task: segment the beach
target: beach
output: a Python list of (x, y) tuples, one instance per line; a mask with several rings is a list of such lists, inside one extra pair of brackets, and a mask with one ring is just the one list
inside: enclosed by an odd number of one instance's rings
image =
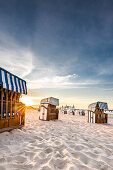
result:
[(66, 170), (85, 170), (89, 169), (93, 170), (94, 169), (105, 170), (109, 169), (109, 170), (113, 169), (113, 118), (109, 118), (108, 124), (95, 124), (87, 122), (87, 116), (71, 115), (67, 115), (59, 114), (59, 120), (47, 121), (43, 121), (39, 120), (39, 112), (35, 110), (26, 109), (26, 121), (25, 126), (21, 129), (16, 129), (10, 132), (5, 132), (0, 134), (0, 170), (57, 170), (61, 169)]

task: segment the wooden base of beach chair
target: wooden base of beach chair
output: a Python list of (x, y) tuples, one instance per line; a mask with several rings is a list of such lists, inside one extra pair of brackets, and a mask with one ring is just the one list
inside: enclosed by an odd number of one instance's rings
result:
[(59, 110), (55, 108), (57, 107), (56, 106), (49, 104), (48, 103), (47, 109), (43, 104), (41, 107), (40, 115), (39, 119), (42, 120), (48, 121), (51, 120), (58, 119)]
[(5, 128), (0, 129), (0, 133), (7, 132), (11, 131), (15, 129), (22, 129), (20, 128), (24, 127), (24, 125), (16, 125), (18, 126), (14, 126)]
[(91, 123), (107, 123), (108, 121), (108, 115), (104, 113), (104, 110), (102, 109), (96, 109), (96, 111), (95, 112), (88, 110), (88, 122)]

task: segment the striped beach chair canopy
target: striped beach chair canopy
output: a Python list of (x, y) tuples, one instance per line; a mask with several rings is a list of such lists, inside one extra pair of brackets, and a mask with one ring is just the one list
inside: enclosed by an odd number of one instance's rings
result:
[(108, 110), (108, 106), (107, 103), (103, 102), (95, 102), (97, 103), (93, 103), (88, 106), (88, 110), (95, 111), (97, 106), (99, 109)]
[(59, 106), (59, 99), (53, 97), (50, 97), (42, 99), (40, 103), (43, 104), (50, 104), (55, 106)]
[(25, 94), (27, 94), (27, 88), (26, 81), (25, 81), (18, 77), (14, 75), (0, 67), (0, 83), (3, 88), (9, 90), (20, 93)]

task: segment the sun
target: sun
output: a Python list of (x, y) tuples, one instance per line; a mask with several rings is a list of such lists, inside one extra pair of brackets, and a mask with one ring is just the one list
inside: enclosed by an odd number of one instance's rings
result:
[(27, 106), (31, 106), (33, 103), (32, 98), (30, 97), (22, 97), (21, 101)]

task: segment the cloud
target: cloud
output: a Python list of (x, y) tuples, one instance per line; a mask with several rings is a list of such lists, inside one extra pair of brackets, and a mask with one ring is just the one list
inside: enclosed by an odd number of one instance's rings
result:
[(55, 61), (51, 61), (42, 56), (34, 55), (32, 50), (31, 49), (27, 47), (23, 47), (20, 45), (18, 43), (14, 38), (4, 33), (0, 32), (0, 45), (1, 43), (0, 50), (0, 65), (5, 69), (22, 78), (24, 78), (26, 79), (28, 83), (28, 87), (32, 89), (35, 88), (58, 88), (70, 86), (72, 83), (72, 81), (79, 77), (77, 74), (68, 74), (69, 70), (70, 72), (70, 67), (72, 64), (71, 60), (70, 58), (69, 62), (65, 61), (61, 64), (59, 66), (59, 63), (57, 61), (54, 65)]
[(84, 80), (80, 79), (80, 76), (76, 74), (72, 74), (72, 75), (61, 76), (60, 75), (58, 76), (53, 75), (55, 76), (48, 75), (40, 78), (41, 79), (32, 80), (28, 80), (28, 87), (31, 89), (49, 88), (55, 88), (66, 89), (71, 88), (69, 89), (79, 88), (77, 89), (82, 88), (91, 88), (91, 87), (95, 88), (101, 86), (107, 85), (111, 85), (111, 82), (106, 82), (99, 80), (86, 79)]
[(102, 65), (104, 66), (99, 68), (101, 69), (98, 69), (98, 75), (113, 75), (113, 65), (112, 64), (108, 65), (104, 64), (106, 65)]
[(27, 75), (30, 74), (33, 68), (32, 60), (33, 56), (33, 55), (29, 49), (30, 48), (26, 48), (19, 45), (13, 38), (14, 37), (10, 37), (10, 36), (0, 32), (0, 66), (9, 71), (23, 78)]
[(113, 88), (108, 88), (104, 89), (104, 91), (108, 91), (113, 92)]
[[(91, 59), (87, 61), (84, 58), (84, 60), (80, 57), (79, 56), (79, 52), (75, 57), (71, 56), (67, 59), (65, 61), (65, 55), (63, 59), (61, 61), (59, 56), (58, 59), (50, 57), (42, 56), (35, 52), (28, 46), (26, 47), (21, 46), (13, 37), (8, 34), (6, 34), (2, 32), (0, 32), (0, 65), (7, 70), (26, 80), (29, 89), (50, 88), (83, 88), (96, 87), (99, 85), (109, 84), (111, 82), (106, 82), (102, 81), (96, 77), (92, 77), (92, 75), (88, 77), (88, 74), (87, 69), (88, 69), (94, 65), (94, 61), (93, 64)], [(112, 64), (108, 62), (107, 61), (105, 67), (102, 66), (97, 64), (98, 68), (98, 69), (94, 70), (96, 74), (101, 75), (106, 74), (110, 74), (112, 71)], [(82, 72), (87, 74), (85, 77), (81, 76)], [(79, 76), (79, 71), (81, 71), (81, 73)]]
[(112, 65), (113, 61), (113, 57), (112, 56), (110, 57), (106, 57), (108, 56), (104, 57), (104, 59), (100, 59), (100, 62), (99, 60), (96, 67), (95, 68), (96, 73), (97, 71), (97, 75), (101, 76), (105, 75), (103, 76), (109, 76), (113, 75), (113, 63)]
[(62, 76), (58, 76), (54, 75), (55, 76), (48, 75), (41, 78), (33, 81), (29, 81), (28, 86), (30, 89), (46, 88), (65, 88), (72, 87), (73, 83), (72, 80), (74, 80), (79, 77), (78, 75), (74, 74), (70, 75)]

